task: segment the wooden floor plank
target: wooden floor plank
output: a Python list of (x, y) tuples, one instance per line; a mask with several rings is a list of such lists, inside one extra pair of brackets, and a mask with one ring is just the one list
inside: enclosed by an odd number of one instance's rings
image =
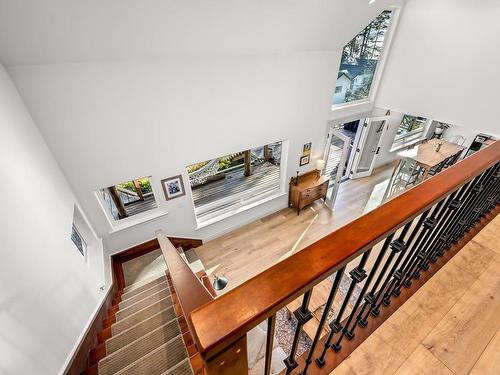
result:
[(470, 375), (496, 375), (500, 374), (500, 329), (499, 329), (484, 351), (479, 359), (471, 370)]
[[(384, 323), (372, 334), (377, 336), (364, 341), (331, 375), (370, 373), (369, 366), (374, 365), (373, 373), (395, 374), (466, 374), (472, 369), (471, 374), (500, 374), (500, 339), (499, 335), (500, 315), (500, 255), (493, 255), (492, 247), (498, 248), (495, 237), (500, 231), (500, 216), (497, 216), (490, 224), (462, 249)], [(463, 269), (468, 263), (472, 265), (468, 272)], [(381, 366), (376, 360), (389, 362)]]
[(472, 368), (490, 341), (500, 325), (500, 277), (500, 262), (492, 261), (479, 278), (445, 316), (424, 340), (423, 344), (436, 357), (456, 374), (467, 374)]
[(453, 375), (453, 372), (429, 352), (423, 345), (419, 344), (411, 355), (395, 373), (397, 375)]
[(244, 226), (216, 239), (206, 242), (203, 246), (196, 248), (196, 252), (207, 270), (209, 276), (214, 273), (224, 273), (229, 279), (229, 284), (222, 292), (226, 292), (237, 285), (276, 263), (309, 245), (339, 227), (361, 215), (372, 199), (378, 199), (377, 195), (372, 198), (372, 192), (377, 185), (388, 180), (392, 173), (392, 166), (389, 165), (376, 170), (372, 176), (356, 180), (348, 180), (340, 185), (337, 203), (333, 212), (321, 202), (317, 202), (301, 211), (299, 217), (294, 209), (287, 208)]

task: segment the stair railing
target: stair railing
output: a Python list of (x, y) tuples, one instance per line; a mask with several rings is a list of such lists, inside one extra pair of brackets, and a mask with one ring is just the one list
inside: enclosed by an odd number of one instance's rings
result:
[(202, 305), (213, 300), (212, 296), (208, 290), (193, 272), (189, 266), (184, 260), (164, 232), (157, 230), (156, 235), (158, 241), (168, 268), (168, 272), (172, 281), (173, 286), (175, 290), (175, 296), (182, 310), (182, 314), (186, 317), (188, 327), (191, 333), (195, 332), (188, 318), (193, 310)]
[[(448, 259), (500, 210), (500, 141), (450, 167), (310, 245), (231, 290), (193, 310), (187, 317), (195, 341), (204, 361), (207, 375), (248, 374), (247, 347), (246, 333), (262, 322), (267, 322), (267, 335), (264, 374), (270, 374), (274, 335), (277, 312), (295, 299), (301, 298), (301, 306), (293, 312), (296, 324), (290, 349), (285, 360), (286, 374), (328, 373), (346, 357)], [(297, 355), (303, 326), (314, 317), (309, 307), (314, 287), (327, 278), (331, 279), (331, 288), (314, 337), (303, 354)], [(322, 337), (325, 327), (329, 332)]]

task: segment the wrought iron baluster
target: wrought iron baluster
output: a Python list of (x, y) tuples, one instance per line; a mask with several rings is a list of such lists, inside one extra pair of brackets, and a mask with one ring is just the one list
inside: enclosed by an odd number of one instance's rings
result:
[(437, 261), (438, 253), (438, 244), (443, 234), (444, 230), (456, 211), (461, 207), (461, 201), (459, 197), (463, 195), (463, 192), (467, 189), (467, 185), (464, 185), (457, 193), (454, 198), (453, 196), (446, 205), (446, 212), (443, 218), (439, 230), (435, 234), (429, 246), (428, 255), (422, 264), (422, 268), (426, 270), (429, 268), (429, 263), (431, 262), (435, 263)]
[[(364, 296), (365, 302), (362, 307), (356, 319), (358, 324), (364, 327), (368, 324), (366, 319), (371, 309), (370, 307), (368, 311), (365, 318), (363, 318), (364, 311), (373, 303), (375, 297), (375, 293), (386, 270), (388, 266), (388, 262), (386, 262), (382, 268), (382, 269), (369, 293)], [(382, 255), (382, 259), (385, 254), (394, 236), (394, 232), (386, 238), (384, 242), (383, 246), (380, 252)]]
[[(328, 316), (328, 313), (330, 309), (335, 297), (339, 286), (345, 271), (345, 266), (336, 272), (334, 281), (332, 286), (327, 300), (325, 306), (320, 322), (310, 349), (307, 357), (305, 361), (305, 366), (301, 374), (306, 375), (308, 368), (312, 362), (312, 358), (317, 345), (319, 340), (321, 336), (322, 331)], [(322, 363), (316, 359), (316, 362), (320, 367), (324, 365), (324, 359)]]
[[(391, 269), (387, 275), (377, 295), (377, 298), (375, 306), (372, 310), (372, 315), (378, 315), (380, 307), (384, 299), (389, 283), (393, 278), (394, 273), (395, 273), (402, 258), (402, 253), (403, 255), (407, 248), (406, 242), (404, 241), (405, 237), (411, 226), (412, 222), (408, 222), (404, 227), (397, 239), (390, 244), (391, 251), (391, 255), (394, 256), (399, 253), (400, 254), (394, 263)], [(385, 304), (389, 306), (389, 303)]]
[[(441, 200), (436, 207), (436, 210), (438, 210), (435, 220), (435, 226), (431, 230), (427, 232), (425, 240), (424, 240), (421, 252), (421, 257), (417, 261), (413, 273), (410, 274), (410, 278), (419, 278), (421, 269), (428, 270), (428, 261), (431, 254), (432, 250), (431, 244), (441, 231), (444, 221), (446, 217), (445, 213), (450, 212), (450, 207), (451, 203), (454, 199), (458, 191), (456, 191), (451, 193), (448, 197)], [(439, 203), (443, 203), (439, 210), (438, 209)]]
[(481, 176), (476, 176), (473, 181), (467, 183), (461, 191), (460, 195), (455, 203), (456, 207), (454, 210), (445, 227), (442, 231), (434, 247), (434, 253), (436, 254), (433, 258), (437, 259), (438, 256), (442, 256), (447, 242), (451, 235), (451, 232), (457, 223), (466, 211), (470, 195), (471, 196), (474, 185), (480, 180)]
[(474, 226), (489, 210), (490, 207), (493, 207), (492, 203), (496, 201), (495, 196), (498, 194), (500, 181), (499, 182), (500, 174), (500, 169), (497, 163), (494, 171), (490, 176), (488, 180), (485, 184), (486, 186), (484, 191), (480, 199), (476, 208), (473, 212), (467, 223), (466, 230), (468, 230)]
[[(370, 249), (363, 254), (358, 266), (349, 272), (351, 279), (352, 280), (347, 293), (345, 297), (342, 305), (339, 311), (335, 320), (330, 323), (330, 328), (332, 332), (337, 333), (342, 331), (343, 333), (343, 328), (341, 323), (342, 317), (356, 285), (364, 280), (367, 276), (366, 272), (364, 269), (364, 267), (372, 250)], [(338, 352), (341, 348), (340, 343), (343, 334), (342, 332), (341, 338), (335, 343), (331, 346), (334, 351)]]
[(455, 219), (453, 225), (447, 233), (447, 239), (440, 247), (440, 255), (444, 253), (444, 251), (452, 246), (458, 238), (458, 236), (462, 235), (467, 223), (467, 219), (471, 214), (478, 202), (482, 196), (481, 192), (483, 192), (485, 182), (488, 180), (489, 176), (493, 174), (493, 168), (491, 168), (478, 177), (479, 177), (471, 186), (470, 192), (466, 199), (465, 204), (461, 208), (461, 210)]
[(420, 233), (418, 241), (418, 246), (416, 243), (414, 257), (408, 266), (404, 274), (402, 281), (403, 285), (407, 287), (411, 287), (411, 280), (413, 275), (420, 275), (415, 273), (415, 271), (420, 263), (425, 257), (426, 255), (424, 251), (424, 248), (433, 231), (434, 231), (437, 225), (438, 221), (438, 216), (441, 212), (441, 209), (444, 204), (444, 200), (442, 199), (432, 208), (432, 212), (429, 217), (424, 220), (422, 229)]
[(275, 328), (276, 316), (275, 314), (268, 318), (267, 323), (267, 329), (266, 346), (265, 367), (264, 374), (266, 375), (270, 375), (271, 371), (271, 365), (273, 346)]
[(302, 326), (308, 322), (313, 316), (311, 312), (308, 308), (309, 302), (311, 297), (312, 288), (304, 294), (304, 295), (301, 307), (294, 311), (293, 313), (297, 320), (297, 326), (295, 332), (294, 338), (289, 356), (284, 360), (284, 362), (287, 368), (286, 375), (290, 374), (298, 365), (295, 359), (295, 356)]
[(354, 332), (357, 325), (357, 319), (354, 323), (351, 328), (349, 328), (356, 315), (358, 311), (357, 311), (363, 299), (370, 284), (376, 273), (385, 254), (385, 251), (380, 251), (371, 270), (365, 283), (364, 284), (346, 323), (342, 331), (342, 334), (337, 343), (339, 346), (343, 336), (345, 336), (350, 340), (354, 339), (355, 334)]
[(399, 295), (402, 286), (411, 287), (411, 282), (410, 275), (411, 275), (416, 264), (423, 255), (421, 252), (424, 239), (427, 239), (427, 234), (431, 229), (435, 227), (436, 223), (435, 215), (443, 203), (441, 200), (439, 203), (428, 210), (429, 215), (423, 220), (420, 231), (416, 240), (413, 247), (411, 256), (408, 260), (407, 264), (402, 273), (401, 280), (397, 284), (393, 292), (397, 295)]
[(412, 258), (415, 251), (414, 241), (421, 230), (422, 224), (429, 214), (430, 210), (426, 210), (421, 214), (417, 223), (413, 229), (408, 240), (406, 244), (406, 249), (400, 253), (398, 260), (403, 262), (396, 272), (394, 274), (394, 278), (391, 280), (386, 292), (387, 297), (383, 298), (389, 300), (391, 294), (395, 296), (399, 296), (400, 292), (397, 287), (401, 285), (403, 275), (404, 271)]

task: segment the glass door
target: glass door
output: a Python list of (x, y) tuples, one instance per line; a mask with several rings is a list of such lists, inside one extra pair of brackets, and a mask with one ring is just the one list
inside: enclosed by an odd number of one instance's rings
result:
[(359, 133), (359, 138), (355, 144), (355, 153), (352, 164), (350, 175), (352, 179), (370, 176), (372, 172), (385, 134), (387, 129), (386, 121), (389, 119), (389, 115), (384, 117), (366, 118), (362, 128)]
[(343, 173), (346, 167), (346, 163), (349, 152), (351, 139), (347, 136), (341, 133), (341, 131), (332, 127), (329, 132), (325, 152), (325, 164), (324, 175), (330, 177), (330, 179), (326, 199), (326, 203), (329, 208), (333, 209), (338, 191), (339, 185), (341, 181)]

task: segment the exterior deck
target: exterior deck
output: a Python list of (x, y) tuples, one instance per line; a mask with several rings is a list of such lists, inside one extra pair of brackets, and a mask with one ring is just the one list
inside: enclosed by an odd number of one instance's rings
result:
[(266, 191), (279, 188), (280, 184), (280, 167), (271, 163), (266, 162), (253, 167), (251, 176), (245, 177), (243, 168), (232, 170), (224, 174), (224, 178), (206, 183), (202, 185), (192, 188), (192, 194), (195, 208), (199, 208), (221, 199), (240, 193), (253, 190)]

